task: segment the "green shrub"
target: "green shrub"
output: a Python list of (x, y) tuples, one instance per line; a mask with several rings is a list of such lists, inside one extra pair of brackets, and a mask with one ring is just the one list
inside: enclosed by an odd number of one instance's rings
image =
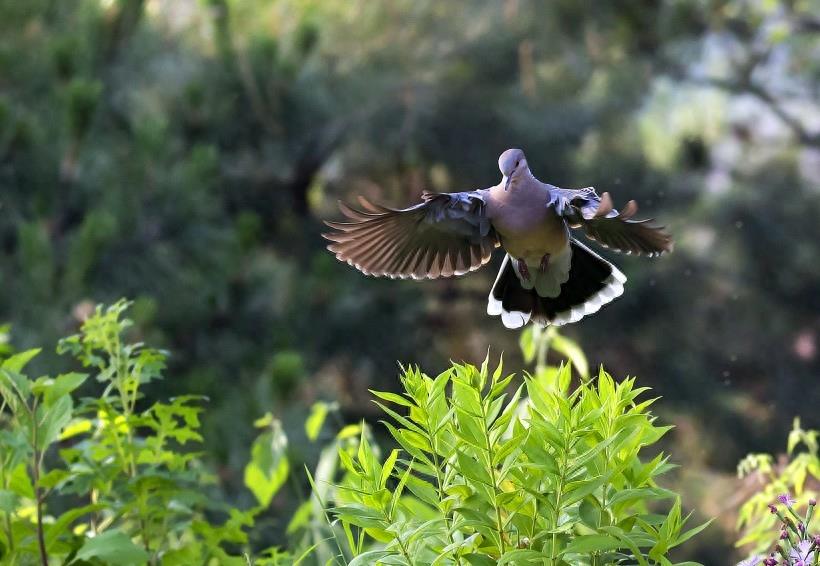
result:
[[(745, 564), (749, 566), (756, 566), (763, 562), (763, 553), (771, 553), (785, 565), (797, 564), (809, 551), (813, 559), (805, 564), (820, 564), (820, 552), (815, 552), (820, 546), (814, 543), (814, 534), (820, 532), (820, 519), (814, 512), (819, 494), (817, 487), (820, 482), (820, 455), (818, 451), (818, 430), (803, 430), (800, 419), (796, 417), (787, 442), (788, 460), (779, 462), (770, 454), (750, 454), (738, 464), (738, 474), (740, 478), (753, 477), (760, 482), (761, 488), (740, 507), (737, 526), (744, 533), (736, 546), (748, 548), (752, 555)], [(802, 543), (803, 556), (799, 556), (798, 548)]]
[[(261, 507), (243, 511), (226, 507), (207, 494), (216, 477), (204, 467), (197, 452), (189, 449), (202, 441), (199, 431), (202, 398), (186, 396), (142, 406), (142, 387), (161, 376), (167, 354), (139, 343), (125, 344), (123, 334), (131, 322), (122, 316), (129, 303), (120, 302), (106, 309), (99, 307), (83, 325), (80, 334), (61, 340), (58, 351), (72, 354), (91, 373), (73, 373), (31, 379), (22, 372), (40, 350), (29, 350), (5, 358), (0, 367), (0, 554), (4, 564), (164, 564), (247, 564), (239, 551), (247, 544), (247, 531)], [(77, 390), (92, 391), (86, 382), (92, 375), (99, 384), (94, 396), (77, 398)], [(265, 450), (254, 449), (254, 460), (265, 460)], [(216, 516), (226, 519), (218, 525), (208, 518)]]
[[(570, 367), (561, 368), (551, 381), (528, 376), (512, 393), (513, 375), (504, 377), (500, 366), (490, 374), (486, 363), (480, 368), (458, 364), (433, 379), (410, 367), (401, 376), (404, 394), (373, 392), (390, 421), (384, 423), (399, 446), (381, 460), (364, 435), (354, 455), (346, 449), (339, 452), (345, 473), (330, 511), (344, 532), (340, 546), (352, 564), (546, 564), (599, 565), (623, 563), (670, 564), (667, 553), (703, 529), (705, 524), (686, 531), (678, 496), (656, 484), (655, 479), (672, 467), (664, 454), (642, 460), (642, 450), (656, 443), (670, 427), (657, 426), (648, 408), (654, 400), (638, 400), (645, 388), (636, 388), (634, 378), (617, 383), (602, 370), (595, 382), (583, 383), (570, 393)], [(647, 503), (653, 500), (673, 500), (665, 514), (651, 513)]]
[[(618, 384), (604, 371), (570, 391), (571, 366), (547, 366), (548, 347), (575, 359), (586, 375), (586, 363), (577, 345), (551, 331), (526, 333), (523, 341), (539, 364), (518, 386), (513, 375), (457, 363), (434, 379), (411, 367), (402, 371), (403, 394), (372, 392), (388, 419), (384, 425), (397, 444), (384, 458), (367, 424), (343, 425), (308, 476), (313, 491), (288, 520), (289, 549), (269, 548), (253, 557), (248, 533), (262, 529), (257, 520), (293, 473), (286, 433), (271, 413), (255, 421), (259, 430), (243, 478), (258, 505), (244, 510), (221, 503), (215, 477), (200, 458), (200, 417), (205, 399), (189, 395), (148, 404), (143, 390), (165, 370), (166, 353), (124, 338), (131, 322), (123, 316), (129, 304), (122, 301), (107, 308), (97, 307), (77, 334), (60, 341), (58, 352), (71, 354), (88, 372), (29, 378), (23, 371), (39, 351), (3, 352), (0, 373), (0, 556), (8, 564), (124, 565), (141, 564), (273, 565), (278, 564), (583, 564), (601, 566), (608, 564), (671, 565), (668, 553), (706, 526), (685, 529), (678, 495), (657, 485), (655, 479), (672, 467), (665, 455), (645, 456), (645, 449), (656, 443), (670, 427), (658, 426), (648, 409), (654, 400), (638, 398), (646, 391), (629, 378)], [(305, 420), (305, 434), (315, 443), (337, 404), (317, 402)]]

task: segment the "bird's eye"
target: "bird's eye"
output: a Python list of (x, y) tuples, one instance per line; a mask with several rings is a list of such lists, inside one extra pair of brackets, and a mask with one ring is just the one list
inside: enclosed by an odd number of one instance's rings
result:
[(518, 162), (517, 160), (515, 165), (517, 168), (520, 162), (520, 159)]

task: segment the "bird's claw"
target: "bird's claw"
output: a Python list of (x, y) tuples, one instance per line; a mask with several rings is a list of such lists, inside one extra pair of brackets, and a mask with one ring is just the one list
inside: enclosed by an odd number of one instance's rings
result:
[(542, 257), (539, 268), (539, 271), (542, 273), (546, 271), (549, 265), (551, 254), (547, 253)]
[(518, 270), (522, 278), (527, 281), (530, 281), (530, 273), (527, 265), (524, 259), (518, 259)]

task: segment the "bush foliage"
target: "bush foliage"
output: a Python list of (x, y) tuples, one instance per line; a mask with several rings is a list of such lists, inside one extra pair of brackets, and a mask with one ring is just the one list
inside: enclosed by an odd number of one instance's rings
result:
[[(756, 566), (764, 560), (760, 553), (773, 552), (788, 565), (797, 564), (800, 557), (794, 558), (787, 549), (793, 547), (797, 549), (800, 543), (804, 543), (802, 559), (809, 550), (813, 552), (813, 560), (805, 563), (817, 564), (820, 559), (820, 539), (812, 546), (813, 538), (811, 534), (820, 532), (820, 521), (814, 511), (820, 491), (820, 454), (818, 450), (818, 439), (820, 431), (803, 429), (800, 418), (795, 418), (787, 443), (787, 458), (778, 461), (773, 455), (760, 453), (750, 454), (738, 464), (738, 477), (751, 479), (758, 484), (756, 492), (744, 502), (739, 511), (737, 527), (742, 531), (742, 536), (736, 545), (752, 551), (759, 558), (756, 562), (751, 557), (748, 566)], [(781, 556), (777, 549), (778, 543), (785, 553)]]
[[(346, 475), (332, 513), (342, 525), (354, 557), (350, 564), (498, 564), (613, 564), (629, 561), (641, 564), (671, 564), (666, 553), (704, 528), (705, 524), (685, 531), (679, 500), (673, 492), (657, 486), (655, 478), (671, 468), (665, 455), (641, 459), (643, 449), (656, 443), (670, 427), (657, 426), (648, 410), (654, 399), (638, 400), (645, 389), (636, 387), (634, 378), (617, 383), (602, 370), (595, 383), (584, 383), (570, 393), (570, 366), (561, 367), (552, 383), (527, 376), (511, 395), (507, 392), (515, 376), (503, 376), (501, 364), (491, 375), (485, 363), (481, 368), (457, 364), (434, 379), (410, 368), (402, 375), (403, 395), (375, 391), (380, 406), (393, 420), (384, 424), (400, 447), (380, 462), (364, 437), (355, 456), (340, 452)], [(675, 501), (664, 515), (650, 513), (646, 503), (655, 499)], [(370, 541), (384, 543), (383, 547), (361, 553)], [(404, 408), (405, 417), (391, 407)]]
[[(401, 377), (404, 393), (372, 392), (388, 419), (384, 424), (397, 444), (383, 459), (367, 424), (343, 426), (309, 477), (313, 492), (290, 519), (291, 552), (271, 548), (252, 558), (248, 535), (291, 473), (287, 439), (278, 420), (269, 414), (255, 422), (261, 430), (245, 470), (245, 483), (258, 505), (243, 510), (227, 506), (214, 497), (216, 478), (202, 461), (199, 417), (206, 399), (188, 395), (161, 402), (147, 402), (142, 391), (162, 375), (167, 354), (140, 343), (127, 343), (124, 334), (131, 322), (122, 316), (129, 304), (121, 301), (107, 308), (97, 307), (78, 333), (61, 341), (57, 350), (78, 360), (86, 370), (33, 379), (24, 373), (38, 349), (9, 355), (0, 366), (0, 447), (0, 550), (6, 564), (278, 564), (282, 563), (419, 564), (617, 564), (671, 564), (667, 553), (703, 529), (705, 524), (687, 530), (677, 494), (658, 486), (655, 479), (671, 468), (666, 455), (644, 455), (670, 427), (658, 426), (648, 408), (655, 400), (639, 398), (646, 392), (631, 378), (617, 383), (604, 371), (570, 391), (571, 365), (525, 376), (521, 385), (498, 369), (457, 364), (433, 379), (414, 368), (405, 368)], [(315, 441), (333, 405), (315, 404), (305, 426), (308, 437)], [(654, 501), (669, 501), (658, 515)]]

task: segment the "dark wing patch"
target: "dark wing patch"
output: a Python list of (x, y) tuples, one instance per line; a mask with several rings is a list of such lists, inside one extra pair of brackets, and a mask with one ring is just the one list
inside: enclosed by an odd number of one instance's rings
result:
[(643, 255), (653, 257), (673, 250), (673, 242), (671, 235), (666, 232), (663, 226), (655, 226), (652, 219), (636, 220), (631, 219), (637, 213), (638, 207), (634, 200), (630, 200), (620, 212), (615, 210), (609, 193), (605, 192), (599, 197), (592, 187), (578, 190), (556, 188), (552, 190), (554, 197), (552, 203), (561, 215), (565, 217), (572, 228), (581, 228), (586, 236), (603, 246), (623, 253)]
[(324, 222), (335, 231), (322, 235), (333, 242), (328, 248), (338, 259), (351, 265), (368, 275), (396, 278), (431, 279), (461, 275), (478, 269), (489, 261), (493, 250), (500, 244), (498, 238), (486, 215), (486, 204), (481, 191), (454, 193), (424, 193), (422, 203), (405, 209), (394, 209), (372, 203), (360, 197), (361, 211), (339, 202), (340, 210), (351, 221), (347, 222)]

